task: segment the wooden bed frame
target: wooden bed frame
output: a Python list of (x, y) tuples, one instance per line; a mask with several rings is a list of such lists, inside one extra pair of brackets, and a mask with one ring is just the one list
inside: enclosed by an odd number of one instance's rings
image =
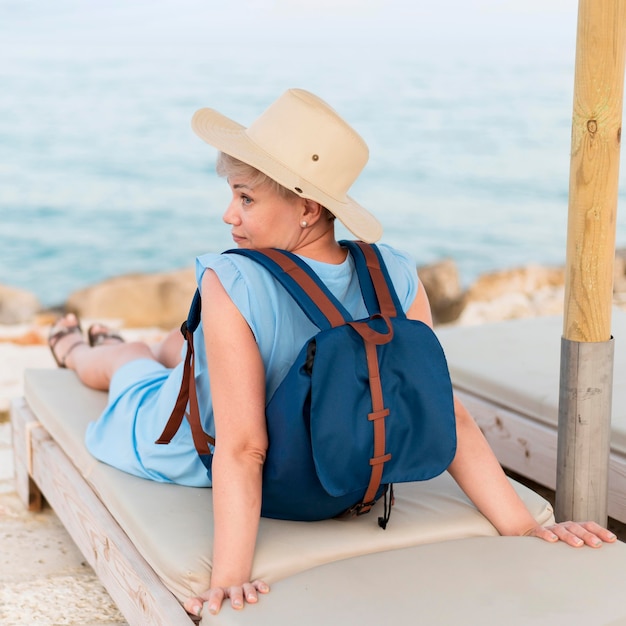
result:
[[(53, 370), (31, 379), (30, 386), (44, 384), (53, 391), (38, 397), (35, 410), (26, 398), (14, 400), (11, 410), (17, 494), (31, 511), (40, 508), (45, 497), (131, 626), (189, 626), (198, 621), (201, 626), (316, 626), (327, 623), (356, 623), (371, 626), (389, 622), (398, 624), (422, 622), (437, 626), (460, 623), (490, 626), (529, 626), (548, 622), (580, 626), (626, 623), (626, 607), (621, 598), (622, 581), (626, 576), (626, 544), (619, 542), (599, 550), (578, 550), (525, 537), (499, 537), (493, 528), (463, 497), (449, 477), (407, 486), (402, 504), (399, 488), (391, 529), (380, 531), (373, 520), (364, 526), (357, 522), (333, 522), (321, 533), (311, 526), (299, 531), (291, 526), (264, 524), (263, 547), (273, 560), (277, 549), (300, 557), (303, 536), (316, 555), (321, 549), (320, 537), (330, 538), (333, 554), (357, 533), (366, 538), (367, 551), (306, 567), (295, 573), (272, 580), (272, 594), (262, 597), (258, 605), (238, 612), (225, 605), (218, 616), (204, 615), (200, 621), (186, 614), (177, 596), (155, 570), (134, 543), (94, 487), (90, 469), (86, 478), (66, 451), (73, 449), (57, 441), (37, 418), (46, 412), (45, 398), (54, 398), (64, 417), (68, 410), (88, 420), (85, 400), (94, 393), (78, 387), (67, 371)], [(402, 538), (401, 527), (418, 528), (419, 537), (408, 536), (413, 543), (373, 550), (370, 544), (379, 536)], [(540, 523), (551, 523), (551, 507), (537, 495), (519, 486)], [(177, 508), (175, 519), (184, 519), (189, 510)], [(117, 490), (121, 474), (109, 467), (117, 479), (112, 482)], [(132, 498), (135, 493), (128, 482), (123, 482)], [(159, 487), (147, 480), (144, 487)], [(558, 594), (551, 588), (558, 579)], [(418, 506), (407, 506), (408, 498)], [(301, 535), (295, 542), (290, 534)]]
[[(470, 411), (486, 437), (503, 467), (531, 480), (552, 490), (556, 489), (557, 451), (557, 427), (542, 424), (523, 414), (512, 411), (499, 404), (457, 387), (456, 394)], [(621, 452), (613, 450), (610, 454), (609, 465), (609, 516), (626, 524), (626, 458)]]
[[(554, 491), (556, 485), (558, 412), (562, 316), (551, 316), (511, 320), (475, 326), (440, 328), (438, 333), (447, 357), (455, 392), (469, 410), (485, 435), (502, 466)], [(626, 312), (616, 309), (613, 313), (613, 325), (615, 341), (611, 449), (609, 463), (609, 516), (626, 524), (626, 346)]]
[(12, 415), (16, 486), (19, 497), (30, 511), (40, 510), (43, 503), (43, 494), (123, 614), (130, 624), (162, 626), (191, 626), (193, 621), (172, 593), (167, 589), (93, 491), (64, 452), (34, 416), (23, 399), (13, 402)]

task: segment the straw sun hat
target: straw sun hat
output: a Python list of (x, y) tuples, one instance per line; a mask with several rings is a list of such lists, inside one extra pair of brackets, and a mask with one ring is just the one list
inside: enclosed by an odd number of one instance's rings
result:
[(357, 238), (370, 243), (378, 240), (382, 233), (382, 227), (376, 218), (346, 194), (368, 161), (368, 148), (364, 141), (336, 112), (317, 96), (301, 89), (290, 89), (277, 99), (248, 129), (210, 108), (199, 109), (193, 116), (192, 128), (199, 137), (219, 150), (254, 167), (301, 197), (314, 200), (332, 212)]

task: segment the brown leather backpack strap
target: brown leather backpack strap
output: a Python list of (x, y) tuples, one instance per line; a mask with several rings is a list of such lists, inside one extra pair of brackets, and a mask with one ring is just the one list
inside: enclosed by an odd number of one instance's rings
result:
[(193, 354), (193, 343), (192, 334), (187, 329), (186, 334), (187, 350), (183, 370), (183, 374), (179, 393), (173, 410), (160, 437), (154, 442), (157, 444), (169, 444), (174, 436), (178, 431), (184, 418), (189, 398), (189, 384), (191, 369), (191, 362)]
[[(171, 440), (178, 431), (182, 423), (183, 418), (187, 417), (191, 430), (195, 448), (199, 454), (211, 454), (209, 444), (214, 445), (216, 440), (204, 432), (200, 418), (195, 379), (193, 374), (195, 358), (193, 343), (193, 332), (186, 330), (187, 350), (183, 370), (183, 375), (179, 394), (175, 406), (161, 435), (154, 443), (161, 444), (169, 444)], [(189, 414), (185, 412), (189, 404)]]
[(368, 414), (368, 419), (373, 422), (374, 434), (374, 449), (370, 463), (372, 470), (369, 484), (363, 499), (362, 505), (359, 510), (360, 514), (367, 513), (371, 508), (382, 480), (384, 464), (391, 459), (391, 454), (385, 452), (385, 419), (389, 414), (389, 409), (384, 407), (384, 403), (379, 368), (376, 345), (364, 340), (368, 365), (370, 389), (372, 397), (372, 412)]
[[(385, 408), (384, 403), (376, 345), (386, 343), (393, 338), (393, 328), (388, 318), (397, 316), (397, 312), (378, 258), (370, 245), (361, 242), (357, 242), (364, 254), (381, 312), (381, 316), (387, 323), (387, 333), (374, 332), (365, 322), (346, 322), (361, 335), (365, 345), (370, 389), (372, 401), (372, 410), (367, 417), (373, 423), (374, 435), (373, 455), (370, 460), (371, 472), (369, 483), (361, 503), (350, 509), (347, 515), (362, 514), (370, 511), (382, 481), (384, 464), (391, 459), (391, 454), (385, 452), (386, 441), (385, 432), (385, 419), (389, 414), (389, 410)], [(301, 286), (316, 305), (326, 316), (333, 327), (345, 324), (346, 320), (311, 277), (287, 256), (276, 250), (262, 250)]]
[(322, 312), (326, 317), (333, 328), (344, 324), (346, 320), (342, 314), (326, 295), (312, 277), (310, 276), (290, 258), (278, 250), (269, 248), (260, 250), (278, 265), (298, 283), (315, 304)]
[(212, 453), (209, 447), (209, 443), (214, 446), (216, 440), (203, 431), (199, 408), (194, 372), (195, 354), (193, 348), (193, 336), (189, 342), (191, 354), (190, 364), (189, 387), (189, 411), (186, 416), (190, 425), (195, 448), (200, 455), (211, 455)]

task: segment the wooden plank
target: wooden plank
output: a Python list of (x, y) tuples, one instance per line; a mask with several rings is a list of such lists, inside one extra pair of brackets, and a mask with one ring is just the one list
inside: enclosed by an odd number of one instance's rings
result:
[[(465, 390), (455, 388), (455, 393), (468, 409), (481, 429), (501, 464), (506, 468), (554, 491), (556, 484), (557, 428), (540, 423), (528, 416), (511, 411), (505, 407), (482, 398)], [(626, 458), (621, 454), (611, 450), (609, 461), (609, 475), (608, 512), (609, 516), (626, 524)]]
[[(43, 427), (31, 429), (32, 463), (32, 477), (99, 578), (131, 626), (189, 626), (194, 622), (138, 552), (132, 543), (68, 458)], [(37, 420), (23, 402), (14, 404), (12, 413), (17, 425)]]
[(40, 511), (43, 504), (43, 498), (41, 492), (32, 479), (28, 470), (30, 453), (29, 448), (30, 437), (26, 435), (28, 430), (39, 423), (31, 414), (24, 410), (25, 404), (23, 398), (15, 401), (12, 407), (11, 418), (12, 437), (14, 461), (16, 491), (25, 508), (31, 511)]
[(609, 475), (608, 479), (609, 491), (609, 495), (608, 512), (609, 516), (619, 521), (626, 523), (626, 459), (622, 456), (611, 453), (609, 463)]

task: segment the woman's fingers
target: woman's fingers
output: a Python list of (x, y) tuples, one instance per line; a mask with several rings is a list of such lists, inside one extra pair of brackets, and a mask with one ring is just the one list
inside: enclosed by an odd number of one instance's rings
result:
[(210, 588), (198, 596), (187, 599), (184, 605), (186, 612), (200, 617), (205, 602), (208, 610), (212, 614), (218, 614), (225, 599), (229, 597), (232, 608), (236, 610), (241, 610), (244, 606), (245, 602), (252, 604), (258, 602), (258, 593), (264, 594), (270, 591), (269, 587), (264, 581), (256, 580), (239, 586), (221, 587)]
[(595, 522), (587, 522), (581, 523), (567, 522), (558, 525), (558, 531), (555, 530), (556, 534), (561, 538), (560, 532), (565, 535), (565, 541), (570, 545), (577, 547), (584, 545), (596, 548), (601, 546), (603, 542), (611, 542), (616, 540), (615, 535)]
[(183, 605), (187, 613), (200, 617), (205, 600), (203, 596), (209, 594), (207, 590), (202, 596), (198, 596), (189, 598), (185, 601)]
[(553, 543), (558, 541), (559, 537), (553, 532), (552, 527), (543, 527), (538, 525), (533, 528), (525, 533), (525, 536), (530, 536), (539, 538), (545, 541), (551, 542)]
[(258, 600), (258, 593), (264, 594), (269, 592), (269, 586), (265, 582), (258, 580), (243, 585), (243, 591), (245, 599), (248, 603), (256, 603)]
[(198, 596), (187, 599), (184, 604), (185, 610), (189, 613), (200, 617), (205, 603), (206, 603), (209, 611), (213, 614), (218, 614), (224, 600), (227, 596), (226, 589), (219, 587), (214, 588), (210, 588)]
[(588, 531), (594, 534), (604, 542), (608, 542), (608, 543), (616, 541), (617, 538), (615, 534), (609, 530), (603, 527), (599, 524), (591, 521), (579, 524)]
[[(565, 522), (566, 523), (557, 524), (552, 527), (553, 531), (559, 538), (562, 541), (573, 547), (582, 547), (585, 543), (586, 538), (591, 547), (598, 547), (601, 545), (601, 541), (596, 537), (584, 530), (583, 528), (576, 524)], [(589, 533), (589, 537), (585, 536)]]
[(569, 521), (555, 524), (551, 526), (544, 528), (539, 527), (533, 530), (532, 535), (553, 542), (558, 539), (573, 547), (581, 547), (585, 545), (596, 548), (601, 546), (603, 542), (612, 542), (616, 540), (616, 536), (610, 531), (606, 529), (594, 522), (590, 522), (578, 523)]

